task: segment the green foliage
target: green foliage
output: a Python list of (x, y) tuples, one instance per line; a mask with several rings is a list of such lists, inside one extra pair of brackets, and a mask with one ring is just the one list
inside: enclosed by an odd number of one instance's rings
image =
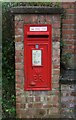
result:
[(10, 13), (9, 14), (9, 9), (12, 4), (8, 3), (3, 3), (2, 8), (2, 37), (3, 35), (2, 39), (2, 43), (3, 41), (2, 46), (3, 46), (2, 53), (2, 63), (3, 61), (2, 67), (2, 71), (3, 69), (2, 74), (3, 79), (2, 83), (3, 81), (2, 87), (3, 85), (3, 91), (2, 89), (3, 95), (3, 99), (2, 103), (3, 111), (3, 117), (15, 117), (15, 96), (14, 98), (15, 94), (15, 74), (14, 70), (15, 72), (14, 65), (14, 37), (13, 32), (14, 34), (13, 29), (13, 19), (11, 19), (12, 17)]

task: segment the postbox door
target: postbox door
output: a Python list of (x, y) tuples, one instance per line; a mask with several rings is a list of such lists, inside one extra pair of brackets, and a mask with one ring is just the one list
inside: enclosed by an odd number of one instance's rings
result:
[(48, 90), (50, 87), (50, 80), (49, 82), (50, 76), (50, 72), (48, 61), (49, 57), (48, 52), (49, 54), (48, 50), (49, 46), (48, 48), (48, 44), (41, 44), (37, 46), (39, 46), (37, 50), (36, 47), (36, 45), (30, 44), (28, 43), (26, 50), (26, 57), (27, 55), (26, 62), (26, 73), (27, 71), (26, 76), (26, 80), (25, 89), (28, 90), (35, 90), (33, 89), (38, 90), (47, 88)]

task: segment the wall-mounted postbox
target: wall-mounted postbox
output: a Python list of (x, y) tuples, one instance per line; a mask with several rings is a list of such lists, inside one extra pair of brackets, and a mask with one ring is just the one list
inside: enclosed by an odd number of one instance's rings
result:
[(24, 89), (27, 90), (51, 90), (51, 80), (52, 76), (51, 78), (52, 64), (52, 29), (51, 25), (49, 25), (43, 24), (45, 25), (40, 24), (38, 25), (31, 24), (29, 25), (24, 25), (24, 76), (25, 74)]

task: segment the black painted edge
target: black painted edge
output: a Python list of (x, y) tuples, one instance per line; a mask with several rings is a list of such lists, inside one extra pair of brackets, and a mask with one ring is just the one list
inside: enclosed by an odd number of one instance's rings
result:
[(12, 7), (10, 10), (11, 13), (14, 14), (62, 14), (64, 10), (63, 8), (55, 8), (44, 6), (22, 6), (18, 7)]

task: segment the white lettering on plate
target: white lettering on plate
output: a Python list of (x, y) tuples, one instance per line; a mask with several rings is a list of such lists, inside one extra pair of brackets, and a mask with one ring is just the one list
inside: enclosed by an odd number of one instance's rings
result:
[(47, 26), (43, 27), (30, 27), (30, 31), (47, 31)]

